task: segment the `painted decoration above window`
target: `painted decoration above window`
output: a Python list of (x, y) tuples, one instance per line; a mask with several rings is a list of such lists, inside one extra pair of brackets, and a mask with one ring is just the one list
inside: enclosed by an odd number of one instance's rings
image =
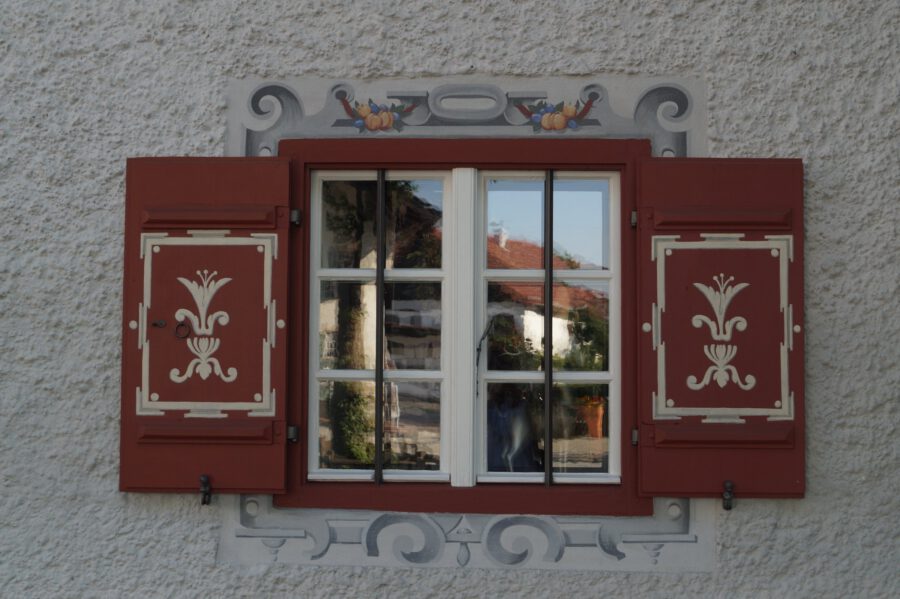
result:
[(688, 78), (647, 78), (640, 80), (618, 77), (522, 79), (509, 78), (487, 79), (472, 76), (438, 79), (355, 81), (315, 79), (290, 79), (279, 82), (253, 79), (231, 81), (229, 93), (229, 130), (228, 155), (267, 156), (278, 153), (278, 142), (288, 138), (367, 136), (440, 137), (527, 137), (556, 135), (570, 137), (651, 138), (655, 156), (685, 156), (705, 153), (705, 95), (701, 83)]

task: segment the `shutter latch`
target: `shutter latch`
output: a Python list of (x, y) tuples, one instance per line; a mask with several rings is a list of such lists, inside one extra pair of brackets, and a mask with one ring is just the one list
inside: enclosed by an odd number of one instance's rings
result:
[(290, 222), (294, 225), (299, 226), (302, 222), (302, 214), (301, 210), (297, 209), (290, 209)]
[(286, 437), (289, 442), (296, 443), (299, 438), (299, 430), (297, 426), (287, 426), (287, 433)]
[(203, 473), (200, 478), (201, 505), (209, 505), (210, 503), (212, 490), (209, 476)]
[(734, 492), (734, 483), (730, 480), (726, 480), (723, 484), (724, 491), (722, 494), (722, 505), (724, 510), (731, 510), (733, 506)]

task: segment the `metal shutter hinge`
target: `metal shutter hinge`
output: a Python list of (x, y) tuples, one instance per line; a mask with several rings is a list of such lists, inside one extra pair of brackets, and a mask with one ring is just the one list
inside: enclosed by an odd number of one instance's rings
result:
[(633, 428), (631, 432), (631, 443), (634, 447), (638, 445), (639, 437), (639, 432), (637, 428)]
[(287, 426), (287, 439), (289, 442), (296, 443), (299, 438), (299, 428), (296, 426)]
[(301, 210), (297, 209), (291, 209), (290, 212), (290, 222), (294, 225), (299, 226), (302, 222), (302, 214)]
[(636, 228), (637, 226), (638, 219), (638, 215), (636, 210), (631, 211), (630, 222), (632, 228)]

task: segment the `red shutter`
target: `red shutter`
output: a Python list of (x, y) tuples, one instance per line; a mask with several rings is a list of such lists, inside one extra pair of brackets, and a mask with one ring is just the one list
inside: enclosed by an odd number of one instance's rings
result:
[(802, 497), (804, 490), (803, 368), (802, 161), (795, 160), (649, 159), (640, 164), (638, 195), (639, 219), (639, 341), (640, 477), (642, 493), (653, 495), (702, 496), (722, 495), (725, 481), (732, 481), (736, 497)]
[(208, 477), (212, 492), (282, 492), (285, 484), (285, 436), (287, 281), (289, 201), (289, 161), (275, 158), (147, 158), (127, 161), (120, 488), (127, 491), (199, 491), (201, 475)]

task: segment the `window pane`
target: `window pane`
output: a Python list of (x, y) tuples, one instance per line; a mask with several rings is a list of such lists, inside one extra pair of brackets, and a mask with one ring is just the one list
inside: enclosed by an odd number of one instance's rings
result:
[(441, 268), (441, 239), (443, 195), (443, 180), (403, 180), (387, 182), (386, 216), (386, 268)]
[(384, 402), (384, 441), (385, 469), (404, 470), (438, 470), (440, 466), (440, 382), (413, 382), (399, 381), (385, 383)]
[(322, 188), (321, 261), (322, 268), (376, 268), (376, 236), (375, 219), (377, 203), (376, 198), (377, 183), (373, 181), (325, 181)]
[(441, 282), (393, 282), (385, 284), (385, 369), (408, 369), (441, 370)]
[(320, 468), (339, 469), (374, 469), (374, 457), (375, 383), (370, 381), (327, 381), (319, 384), (319, 464)]
[(319, 339), (320, 369), (375, 369), (375, 349), (376, 339), (375, 330), (376, 286), (372, 283), (349, 281), (322, 281), (319, 310)]
[(597, 282), (569, 283), (555, 283), (553, 287), (553, 362), (555, 370), (574, 371), (607, 371), (609, 366), (609, 285), (607, 281)]
[(589, 180), (585, 179), (556, 179), (554, 183), (553, 206), (553, 231), (554, 269), (562, 270), (571, 269), (609, 269), (609, 208), (608, 181), (604, 179)]
[(487, 385), (487, 449), (488, 472), (543, 472), (543, 454), (544, 450), (542, 384), (514, 383), (492, 383)]
[(609, 385), (587, 384), (554, 384), (552, 401), (553, 425), (553, 471), (558, 472), (607, 472), (609, 446), (607, 413), (609, 392)]
[(512, 180), (492, 179), (487, 182), (486, 238), (487, 258), (487, 267), (493, 269), (543, 269), (543, 180)]
[(488, 329), (487, 363), (489, 370), (541, 370), (543, 357), (542, 342), (544, 333), (543, 302), (544, 285), (540, 283), (500, 282), (489, 282), (487, 307)]

